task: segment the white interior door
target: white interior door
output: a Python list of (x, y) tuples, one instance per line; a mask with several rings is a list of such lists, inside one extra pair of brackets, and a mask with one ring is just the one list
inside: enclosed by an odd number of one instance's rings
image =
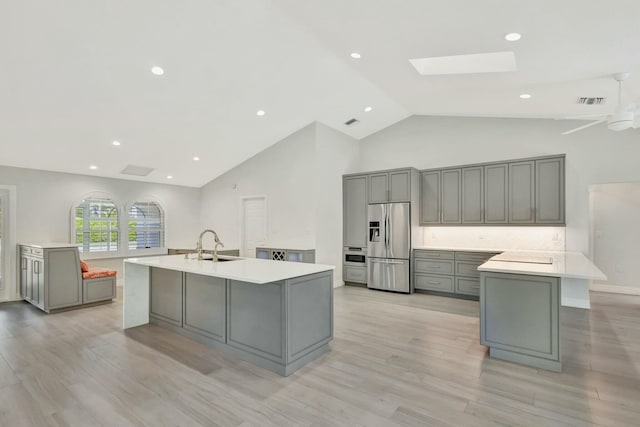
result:
[(266, 244), (267, 227), (266, 214), (266, 196), (257, 196), (255, 197), (247, 197), (241, 199), (241, 256), (246, 257), (255, 257), (255, 253), (256, 247), (265, 246)]

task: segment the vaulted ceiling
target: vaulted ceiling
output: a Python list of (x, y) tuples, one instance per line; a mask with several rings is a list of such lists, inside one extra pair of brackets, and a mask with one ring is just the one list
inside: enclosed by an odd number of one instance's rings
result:
[[(0, 0), (0, 164), (49, 170), (195, 186), (202, 185), (316, 119), (358, 139), (364, 137), (413, 114), (551, 118), (614, 111), (618, 87), (608, 75), (621, 71), (635, 72), (624, 86), (624, 102), (640, 97), (640, 2), (623, 0), (603, 2), (577, 0), (520, 2), (457, 0), (441, 2), (423, 0), (381, 1), (353, 0), (270, 0), (110, 1), (62, 0), (57, 2)], [(408, 62), (410, 58), (496, 52), (513, 50), (519, 71), (502, 73), (420, 76)], [(147, 177), (136, 178), (119, 174), (127, 164), (155, 168)], [(599, 106), (576, 105), (578, 96), (605, 96), (608, 102)], [(504, 40), (505, 33), (520, 32), (523, 38), (515, 43)], [(155, 65), (165, 69), (160, 77), (149, 71)], [(351, 117), (361, 121), (353, 127), (343, 125)], [(350, 58), (351, 52), (360, 52), (361, 59)], [(521, 93), (531, 93), (531, 99), (521, 100)]]

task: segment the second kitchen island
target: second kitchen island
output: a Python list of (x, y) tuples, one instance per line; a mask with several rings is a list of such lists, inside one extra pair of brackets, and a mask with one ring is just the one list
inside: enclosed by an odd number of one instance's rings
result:
[(151, 323), (161, 326), (285, 376), (290, 374), (326, 352), (333, 337), (333, 266), (252, 259), (242, 259), (221, 256), (222, 262), (207, 260), (186, 259), (181, 255), (125, 259), (125, 268), (123, 329)]

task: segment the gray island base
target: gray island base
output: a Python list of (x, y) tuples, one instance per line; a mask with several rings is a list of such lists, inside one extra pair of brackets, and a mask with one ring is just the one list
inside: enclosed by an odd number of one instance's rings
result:
[[(324, 271), (267, 283), (255, 283), (208, 275), (125, 262), (125, 328), (148, 322), (160, 326), (284, 376), (291, 374), (328, 351), (328, 343), (333, 339), (333, 289), (332, 270)], [(141, 301), (145, 288), (148, 289), (148, 318), (135, 310), (131, 310), (134, 303)], [(130, 309), (128, 323), (126, 302), (129, 295)], [(146, 304), (136, 304), (136, 309)]]
[(561, 372), (560, 333), (560, 279), (556, 277), (488, 272), (482, 272), (480, 292), (480, 343), (487, 346), (491, 357), (557, 372)]

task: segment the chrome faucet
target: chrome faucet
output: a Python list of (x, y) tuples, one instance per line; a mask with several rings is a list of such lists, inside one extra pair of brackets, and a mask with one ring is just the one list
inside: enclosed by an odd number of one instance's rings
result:
[(224, 245), (219, 239), (217, 233), (213, 230), (209, 229), (205, 229), (199, 236), (196, 249), (198, 254), (198, 260), (203, 260), (203, 254), (202, 239), (205, 234), (209, 232), (213, 234), (215, 243), (213, 257), (213, 262), (217, 262), (218, 260), (217, 250), (218, 246), (224, 247)]

